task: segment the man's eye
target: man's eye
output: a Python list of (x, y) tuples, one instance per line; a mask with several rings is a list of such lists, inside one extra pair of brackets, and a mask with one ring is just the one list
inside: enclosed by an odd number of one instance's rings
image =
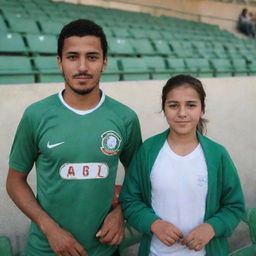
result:
[(177, 108), (179, 106), (176, 104), (170, 104), (169, 107), (172, 108)]
[(92, 60), (96, 60), (97, 58), (97, 56), (88, 56), (88, 59)]
[(77, 59), (76, 58), (76, 56), (71, 56), (73, 55), (66, 57), (71, 60)]

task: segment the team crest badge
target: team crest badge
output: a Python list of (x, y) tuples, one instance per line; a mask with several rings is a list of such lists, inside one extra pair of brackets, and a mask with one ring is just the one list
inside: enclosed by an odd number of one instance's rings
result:
[(121, 143), (122, 140), (119, 134), (118, 134), (114, 131), (107, 131), (101, 135), (102, 140), (101, 145), (101, 151), (105, 154), (110, 156), (113, 155), (117, 154), (119, 151), (119, 150)]

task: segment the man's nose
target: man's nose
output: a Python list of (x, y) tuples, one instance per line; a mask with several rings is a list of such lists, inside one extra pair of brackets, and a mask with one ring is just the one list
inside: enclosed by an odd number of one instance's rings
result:
[(79, 64), (79, 71), (81, 72), (82, 71), (83, 72), (88, 71), (88, 63), (86, 59), (82, 58), (81, 57)]

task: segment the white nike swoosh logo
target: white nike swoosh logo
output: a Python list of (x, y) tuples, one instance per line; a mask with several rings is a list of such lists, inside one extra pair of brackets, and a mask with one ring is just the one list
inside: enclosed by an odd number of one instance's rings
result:
[(48, 140), (47, 147), (50, 149), (56, 147), (64, 143), (66, 142), (62, 142), (54, 144), (50, 144)]

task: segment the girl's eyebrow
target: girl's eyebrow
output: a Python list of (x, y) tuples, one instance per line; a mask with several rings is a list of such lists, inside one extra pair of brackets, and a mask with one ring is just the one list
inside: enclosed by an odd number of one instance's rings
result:
[[(173, 102), (176, 103), (180, 101), (172, 100), (168, 100), (165, 102), (169, 103)], [(185, 102), (197, 102), (200, 100), (188, 100)]]

